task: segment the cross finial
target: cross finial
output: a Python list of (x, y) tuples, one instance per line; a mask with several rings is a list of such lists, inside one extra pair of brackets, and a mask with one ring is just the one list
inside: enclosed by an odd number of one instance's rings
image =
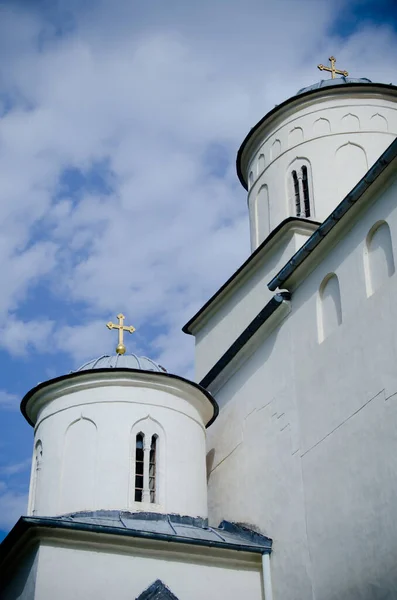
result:
[(118, 325), (111, 322), (111, 321), (106, 324), (109, 329), (118, 329), (118, 344), (116, 348), (117, 354), (121, 355), (126, 352), (126, 348), (123, 342), (123, 338), (124, 330), (132, 334), (136, 329), (132, 326), (125, 326), (123, 325), (125, 317), (121, 312), (117, 316), (118, 321), (119, 321)]
[(335, 64), (336, 60), (334, 56), (330, 56), (329, 60), (331, 64), (331, 67), (324, 66), (323, 64), (319, 64), (318, 67), (320, 70), (324, 70), (330, 72), (331, 72), (331, 78), (333, 79), (335, 78), (335, 74), (339, 74), (344, 76), (346, 77), (348, 76), (348, 72), (346, 70), (342, 71), (335, 68)]

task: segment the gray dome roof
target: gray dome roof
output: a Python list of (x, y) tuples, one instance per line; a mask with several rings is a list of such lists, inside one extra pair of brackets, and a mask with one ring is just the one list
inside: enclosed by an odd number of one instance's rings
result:
[(360, 83), (365, 84), (372, 83), (371, 79), (363, 78), (357, 78), (345, 77), (343, 76), (338, 78), (322, 80), (310, 86), (301, 89), (295, 94), (298, 95), (310, 91), (325, 87), (332, 86), (347, 84), (355, 84)]
[(88, 362), (79, 367), (75, 372), (97, 369), (109, 369), (113, 368), (124, 369), (130, 369), (150, 371), (165, 373), (166, 369), (156, 363), (152, 360), (146, 357), (139, 357), (133, 354), (117, 355), (112, 356), (104, 355)]

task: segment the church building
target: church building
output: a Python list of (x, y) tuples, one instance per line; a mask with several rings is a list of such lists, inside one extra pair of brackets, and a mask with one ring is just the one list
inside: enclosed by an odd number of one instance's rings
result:
[(248, 195), (251, 255), (182, 329), (195, 338), (195, 382), (170, 373), (150, 359), (125, 353), (124, 334), (133, 332), (121, 315), (107, 327), (118, 330), (119, 342), (114, 356), (101, 356), (72, 373), (39, 384), (24, 396), (20, 411), (35, 430), (28, 510), (0, 545), (0, 598), (6, 600), (101, 599), (134, 600), (239, 600), (377, 600), (397, 597), (397, 301), (397, 87), (349, 77), (347, 72), (337, 70), (332, 56), (330, 66), (318, 65), (332, 76), (302, 90), (267, 113), (248, 133), (237, 154), (237, 174)]

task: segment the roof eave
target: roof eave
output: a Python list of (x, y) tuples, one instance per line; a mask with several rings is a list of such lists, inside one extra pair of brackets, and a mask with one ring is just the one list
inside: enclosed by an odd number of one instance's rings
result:
[(209, 299), (182, 328), (183, 332), (190, 335), (194, 335), (194, 330), (201, 320), (205, 318), (213, 309), (216, 303), (221, 301), (223, 296), (227, 295), (234, 285), (238, 285), (240, 279), (244, 278), (249, 269), (254, 268), (254, 264), (261, 259), (261, 255), (269, 249), (290, 230), (300, 231), (302, 228), (315, 230), (320, 226), (320, 222), (297, 217), (288, 217), (281, 222), (258, 247), (215, 293)]
[(191, 386), (204, 395), (212, 406), (213, 410), (212, 416), (206, 424), (206, 429), (210, 426), (218, 416), (219, 410), (218, 404), (211, 394), (203, 387), (196, 383), (178, 375), (172, 374), (167, 372), (149, 371), (138, 369), (100, 368), (102, 369), (96, 369), (80, 371), (60, 376), (41, 383), (36, 386), (27, 392), (21, 401), (20, 408), (22, 414), (30, 425), (34, 428), (35, 424), (31, 419), (27, 410), (29, 402), (33, 396), (50, 386), (58, 384), (71, 379), (77, 379), (99, 374), (110, 374), (114, 375), (121, 374), (149, 375), (156, 378), (166, 378), (173, 381), (182, 383), (186, 385)]
[(250, 545), (195, 538), (182, 537), (164, 533), (143, 531), (96, 524), (61, 521), (53, 518), (39, 517), (21, 517), (16, 524), (0, 544), (0, 565), (4, 563), (13, 552), (24, 543), (24, 539), (28, 535), (44, 529), (111, 535), (134, 538), (144, 540), (162, 541), (206, 548), (213, 548), (223, 550), (231, 550), (242, 552), (261, 554), (271, 554), (272, 540), (267, 538), (268, 542), (264, 545)]

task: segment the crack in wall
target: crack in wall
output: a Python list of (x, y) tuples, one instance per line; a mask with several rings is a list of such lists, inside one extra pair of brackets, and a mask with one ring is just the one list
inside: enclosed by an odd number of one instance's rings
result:
[(242, 443), (242, 441), (241, 441), (218, 463), (211, 469), (210, 474), (212, 474), (225, 460), (231, 456), (234, 452)]
[(301, 455), (301, 459), (309, 452), (321, 443), (330, 436), (341, 427), (348, 421), (366, 407), (370, 402), (376, 398), (386, 390), (383, 389), (363, 404), (360, 408), (355, 411), (339, 424), (331, 431), (326, 434), (322, 439), (317, 442), (310, 448)]

